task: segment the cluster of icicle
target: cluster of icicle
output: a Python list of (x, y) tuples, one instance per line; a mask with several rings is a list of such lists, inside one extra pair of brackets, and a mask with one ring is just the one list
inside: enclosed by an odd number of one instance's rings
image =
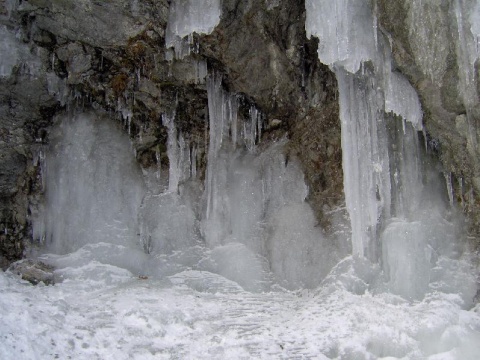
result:
[[(415, 130), (422, 130), (422, 111), (416, 92), (402, 75), (391, 71), (390, 45), (379, 35), (375, 12), (368, 1), (341, 0), (337, 1), (319, 0), (306, 0), (307, 14), (306, 28), (309, 36), (317, 36), (320, 40), (318, 53), (321, 61), (329, 66), (337, 75), (340, 97), (343, 161), (346, 201), (352, 224), (353, 250), (354, 254), (360, 257), (374, 258), (378, 256), (376, 246), (377, 231), (380, 218), (391, 218), (392, 205), (397, 205), (396, 216), (406, 216), (406, 209), (400, 208), (410, 196), (408, 189), (415, 188), (415, 183), (419, 180), (415, 169), (405, 169), (406, 164), (397, 164), (401, 169), (391, 169), (385, 113), (392, 112), (411, 124)], [(404, 146), (402, 157), (418, 161), (416, 146)], [(397, 195), (399, 199), (394, 202), (392, 190), (395, 186), (406, 193)], [(414, 142), (413, 135), (405, 141)], [(403, 124), (405, 133), (410, 130)]]
[(319, 38), (318, 58), (335, 72), (339, 87), (345, 197), (352, 228), (352, 245), (354, 257), (381, 263), (392, 291), (410, 298), (420, 298), (428, 289), (438, 257), (448, 254), (456, 239), (441, 214), (444, 205), (428, 203), (440, 199), (442, 193), (435, 193), (432, 184), (424, 185), (423, 180), (426, 176), (422, 161), (422, 150), (419, 145), (418, 132), (422, 130), (422, 111), (418, 97), (414, 89), (402, 75), (392, 70), (391, 47), (389, 36), (379, 31), (376, 3), (365, 0), (306, 0), (307, 13), (306, 28), (308, 36), (315, 36)]

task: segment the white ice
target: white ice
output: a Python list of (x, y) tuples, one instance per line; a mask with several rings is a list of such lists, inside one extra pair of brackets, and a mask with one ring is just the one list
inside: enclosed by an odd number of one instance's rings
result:
[(192, 43), (191, 39), (184, 40), (186, 37), (190, 37), (194, 32), (198, 34), (207, 34), (211, 33), (220, 20), (221, 10), (221, 4), (220, 0), (173, 0), (170, 5), (169, 16), (165, 36), (165, 43), (167, 48), (173, 47), (175, 50), (176, 57), (180, 59), (189, 54)]
[[(85, 264), (68, 259), (56, 273), (65, 280), (54, 286), (32, 286), (8, 273), (0, 273), (0, 357), (4, 360), (65, 358), (86, 359), (240, 359), (251, 358), (274, 359), (282, 358), (343, 359), (451, 359), (476, 360), (480, 349), (480, 309), (463, 310), (461, 300), (456, 294), (432, 293), (420, 302), (411, 303), (387, 293), (377, 294), (361, 291), (364, 281), (354, 276), (351, 260), (347, 259), (328, 279), (322, 290), (293, 293), (283, 291), (255, 294), (244, 290), (234, 282), (210, 272), (198, 270), (180, 270), (172, 275), (144, 280), (128, 270), (94, 260)], [(79, 258), (89, 256), (87, 250)], [(123, 256), (130, 258), (130, 251)]]
[[(20, 74), (30, 76), (40, 76), (43, 72), (43, 65), (38, 55), (31, 52), (29, 46), (17, 38), (15, 30), (9, 29), (4, 25), (0, 25), (0, 78), (8, 77), (11, 76), (15, 67), (19, 67)], [(37, 50), (40, 52), (43, 50)]]
[(111, 121), (105, 114), (82, 114), (72, 118), (62, 117), (57, 119), (58, 125), (52, 129), (50, 136), (51, 145), (46, 154), (45, 166), (46, 196), (45, 207), (33, 224), (33, 238), (43, 243), (51, 251), (63, 253), (75, 250), (88, 243), (107, 242), (124, 245), (135, 244), (139, 246), (137, 214), (145, 191), (141, 171), (132, 154), (130, 142), (119, 126), (112, 126)]
[[(434, 274), (438, 274), (442, 256), (455, 262), (461, 252), (464, 236), (458, 227), (459, 223), (449, 209), (447, 189), (441, 187), (442, 178), (433, 176), (429, 163), (422, 156), (419, 145), (417, 131), (423, 130), (421, 105), (413, 88), (401, 74), (392, 71), (392, 58), (387, 34), (377, 31), (374, 3), (372, 10), (368, 1), (359, 1), (355, 7), (348, 7), (348, 2), (313, 1), (307, 1), (307, 34), (319, 37), (319, 58), (334, 70), (338, 80), (342, 141), (345, 198), (352, 228), (352, 243), (353, 255), (359, 259), (366, 258), (381, 265), (388, 290), (409, 299), (421, 299), (431, 289)], [(409, 14), (417, 20), (422, 17), (431, 1), (412, 1)], [(419, 36), (432, 36), (427, 30), (442, 23), (443, 19), (431, 14), (431, 22), (420, 25)], [(472, 2), (457, 1), (456, 6), (457, 22), (465, 27), (465, 10)], [(352, 44), (365, 50), (360, 51), (348, 46)], [(429, 51), (427, 47), (415, 49), (422, 52)], [(430, 44), (436, 48), (438, 41), (434, 39)], [(433, 71), (441, 71), (432, 62)], [(456, 291), (464, 294), (461, 285)], [(449, 283), (454, 279), (439, 281)], [(472, 290), (477, 286), (470, 283)], [(459, 31), (460, 35), (465, 34), (464, 30)]]
[(15, 37), (4, 25), (0, 29), (0, 77), (7, 77), (11, 75), (14, 66), (16, 66), (20, 60), (18, 40)]
[(306, 30), (308, 36), (317, 36), (320, 40), (318, 52), (320, 60), (325, 64), (330, 65), (340, 65), (349, 72), (356, 73), (360, 68), (361, 63), (370, 60), (375, 60), (376, 54), (376, 48), (372, 14), (369, 1), (361, 0), (340, 0), (336, 1), (322, 0), (306, 0), (307, 15), (306, 20)]
[[(46, 191), (45, 205), (34, 218), (34, 237), (45, 243), (38, 250), (40, 259), (55, 266), (56, 286), (32, 286), (10, 273), (0, 273), (0, 358), (5, 359), (65, 358), (86, 359), (222, 359), (269, 358), (328, 359), (477, 359), (480, 351), (480, 310), (473, 300), (478, 286), (475, 267), (460, 241), (462, 225), (449, 205), (443, 179), (439, 179), (423, 164), (416, 130), (420, 129), (418, 102), (405, 80), (390, 71), (386, 43), (377, 31), (368, 1), (307, 1), (307, 25), (320, 27), (309, 34), (338, 34), (334, 41), (319, 39), (335, 48), (322, 48), (339, 81), (346, 198), (352, 224), (353, 257), (345, 252), (348, 234), (339, 225), (335, 239), (322, 232), (306, 199), (309, 192), (296, 156), (286, 156), (289, 141), (282, 139), (267, 146), (262, 143), (262, 115), (253, 105), (247, 118), (239, 110), (239, 97), (224, 90), (218, 73), (207, 77), (209, 142), (204, 190), (196, 177), (195, 157), (176, 127), (174, 114), (164, 115), (163, 124), (168, 131), (169, 185), (149, 183), (148, 190), (134, 157), (127, 135), (102, 114), (82, 114), (59, 121), (42, 164)], [(216, 10), (206, 17), (205, 26), (210, 30)], [(328, 13), (323, 24), (314, 22)], [(186, 6), (189, 2), (176, 2), (176, 6)]]

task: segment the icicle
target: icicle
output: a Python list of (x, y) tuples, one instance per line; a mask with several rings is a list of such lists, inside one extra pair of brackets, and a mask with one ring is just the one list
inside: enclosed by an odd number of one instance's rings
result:
[(244, 137), (244, 141), (247, 147), (250, 152), (254, 152), (256, 143), (258, 138), (259, 140), (261, 136), (261, 126), (262, 128), (261, 116), (258, 110), (252, 105), (249, 112), (250, 117), (248, 122), (244, 122), (244, 129), (243, 133)]
[(140, 84), (141, 77), (140, 68), (136, 68), (135, 71), (136, 78), (137, 84)]
[(466, 205), (465, 203), (464, 196), (464, 191), (463, 178), (461, 177), (459, 177), (458, 180), (459, 191), (461, 204), (462, 209), (464, 210)]
[(191, 161), (190, 159), (191, 165), (191, 175), (192, 179), (196, 179), (197, 177), (197, 146), (195, 145), (193, 145), (191, 151)]
[(378, 8), (377, 1), (375, 0), (373, 2), (373, 24), (374, 34), (374, 38), (375, 48), (377, 52), (378, 50)]
[(454, 204), (454, 193), (452, 179), (452, 173), (449, 173), (445, 172), (444, 175), (446, 181), (446, 185), (449, 199), (450, 205), (453, 206)]
[(391, 204), (389, 164), (387, 144), (381, 139), (386, 139), (384, 119), (379, 117), (381, 112), (372, 105), (376, 103), (377, 94), (374, 87), (368, 85), (372, 80), (357, 77), (342, 70), (336, 70), (339, 88), (342, 134), (343, 166), (344, 174), (346, 205), (351, 218), (353, 255), (360, 257), (367, 257), (374, 260), (378, 256), (375, 245), (377, 227), (380, 216), (383, 215), (389, 217)]
[(176, 58), (182, 58), (190, 53), (190, 45), (193, 44), (193, 32), (207, 34), (213, 31), (220, 19), (221, 9), (220, 0), (173, 0), (170, 5), (169, 16), (167, 26), (165, 33), (165, 43), (167, 48), (174, 47)]
[(425, 152), (428, 153), (428, 142), (426, 130), (427, 129), (423, 128), (422, 131), (424, 143)]
[(158, 146), (157, 147), (155, 151), (156, 162), (157, 166), (157, 170), (156, 174), (157, 180), (160, 180), (161, 176), (161, 161), (160, 150)]
[(178, 185), (180, 180), (179, 157), (179, 149), (177, 141), (177, 132), (174, 121), (176, 114), (170, 115), (162, 114), (162, 121), (163, 125), (167, 128), (168, 139), (167, 146), (167, 153), (169, 160), (169, 183), (168, 190), (175, 193), (178, 189)]
[(261, 142), (262, 132), (263, 122), (263, 118), (260, 112), (258, 112), (257, 115), (257, 125), (256, 123), (257, 128), (258, 140), (259, 144)]
[(42, 191), (45, 191), (46, 187), (46, 183), (47, 173), (46, 175), (47, 163), (46, 155), (41, 149), (39, 152), (38, 158), (39, 156), (40, 171), (41, 183), (42, 187)]
[(195, 83), (198, 84), (204, 84), (206, 78), (208, 74), (206, 61), (202, 60), (196, 60), (195, 63)]
[(179, 154), (180, 154), (178, 162), (179, 174), (179, 181), (183, 181), (191, 177), (191, 158), (190, 151), (189, 147), (184, 138), (181, 132), (179, 134), (178, 146), (179, 144)]
[(233, 97), (229, 98), (229, 104), (231, 116), (231, 132), (232, 142), (235, 148), (237, 146), (238, 142), (238, 129), (237, 106), (238, 106), (236, 97)]

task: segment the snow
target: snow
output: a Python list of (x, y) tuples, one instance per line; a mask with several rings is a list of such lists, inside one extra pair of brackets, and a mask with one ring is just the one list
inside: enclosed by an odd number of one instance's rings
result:
[(475, 359), (480, 349), (480, 314), (474, 310), (463, 310), (461, 300), (454, 294), (431, 293), (422, 301), (411, 303), (387, 293), (373, 294), (366, 292), (358, 294), (345, 288), (341, 280), (352, 276), (348, 272), (332, 275), (332, 285), (319, 291), (250, 293), (244, 290), (234, 282), (208, 271), (182, 270), (169, 276), (142, 279), (128, 271), (115, 266), (92, 261), (88, 264), (71, 264), (56, 271), (65, 279), (54, 286), (32, 286), (8, 273), (0, 273), (0, 358), (5, 359), (34, 359), (59, 358), (92, 359), (195, 359), (289, 358), (342, 359)]

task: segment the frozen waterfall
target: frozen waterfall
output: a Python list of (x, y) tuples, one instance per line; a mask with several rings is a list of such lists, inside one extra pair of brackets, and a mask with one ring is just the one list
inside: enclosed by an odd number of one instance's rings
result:
[(110, 125), (110, 119), (100, 114), (81, 114), (72, 118), (64, 117), (57, 119), (58, 124), (51, 135), (51, 144), (42, 163), (45, 186), (45, 207), (40, 211), (39, 218), (34, 221), (33, 236), (43, 242), (50, 251), (62, 254), (77, 250), (87, 244), (105, 242), (127, 246), (134, 244), (138, 234), (137, 216), (145, 189), (142, 174), (131, 153), (131, 146), (128, 138), (119, 127)]
[(438, 188), (437, 181), (432, 176), (425, 152), (419, 145), (419, 133), (422, 129), (422, 113), (419, 100), (414, 89), (401, 74), (392, 72), (390, 47), (387, 36), (379, 31), (375, 14), (369, 1), (336, 1), (308, 0), (307, 5), (307, 33), (311, 36), (317, 36), (320, 41), (318, 53), (320, 60), (329, 65), (336, 74), (339, 86), (345, 196), (352, 227), (353, 256), (381, 263), (389, 287), (393, 292), (409, 298), (421, 299), (428, 290), (440, 257), (457, 256), (451, 246), (459, 241), (454, 222), (448, 223), (448, 205), (439, 201), (446, 191)]
[[(0, 273), (0, 357), (7, 359), (67, 357), (82, 359), (115, 357), (120, 359), (179, 358), (229, 359), (261, 358), (310, 359), (476, 359), (480, 350), (480, 305), (473, 304), (477, 283), (475, 269), (464, 247), (461, 219), (427, 149), (421, 144), (422, 112), (417, 93), (404, 76), (392, 70), (391, 50), (387, 35), (378, 28), (374, 0), (306, 0), (306, 32), (319, 38), (318, 58), (335, 72), (338, 81), (346, 206), (350, 219), (332, 216), (333, 235), (323, 231), (306, 199), (309, 192), (299, 160), (288, 151), (289, 139), (264, 141), (264, 114), (241, 95), (227, 91), (220, 73), (208, 68), (205, 60), (197, 62), (195, 83), (205, 86), (208, 103), (205, 131), (206, 152), (199, 155), (178, 121), (175, 108), (158, 116), (158, 126), (165, 130), (168, 167), (156, 143), (157, 166), (142, 170), (136, 160), (126, 130), (101, 110), (69, 114), (56, 118), (47, 145), (38, 144), (37, 160), (46, 192), (42, 203), (32, 205), (33, 237), (38, 243), (36, 256), (55, 267), (56, 286), (28, 286), (9, 273)], [(176, 54), (168, 59), (175, 62), (190, 54), (194, 33), (209, 33), (221, 21), (221, 0), (172, 0), (165, 42)], [(454, 0), (460, 33), (478, 34), (478, 6), (466, 17), (468, 1)], [(0, 77), (8, 76), (26, 56), (21, 47), (0, 62)], [(472, 37), (468, 35), (457, 51), (464, 64), (470, 66), (473, 58)], [(408, 22), (423, 14), (422, 2), (412, 0)], [(0, 50), (9, 50), (19, 44), (11, 34), (0, 40)], [(432, 61), (430, 49), (412, 49), (425, 52), (425, 65)], [(467, 96), (472, 96), (468, 87), (470, 69), (464, 75)], [(124, 109), (127, 129), (133, 112)], [(269, 10), (281, 5), (281, 1), (269, 1)], [(441, 44), (432, 43), (434, 53), (441, 53)], [(442, 69), (431, 68), (432, 77)], [(197, 169), (204, 166), (204, 179)], [(349, 220), (352, 230), (343, 227)], [(332, 211), (343, 214), (343, 207)]]

